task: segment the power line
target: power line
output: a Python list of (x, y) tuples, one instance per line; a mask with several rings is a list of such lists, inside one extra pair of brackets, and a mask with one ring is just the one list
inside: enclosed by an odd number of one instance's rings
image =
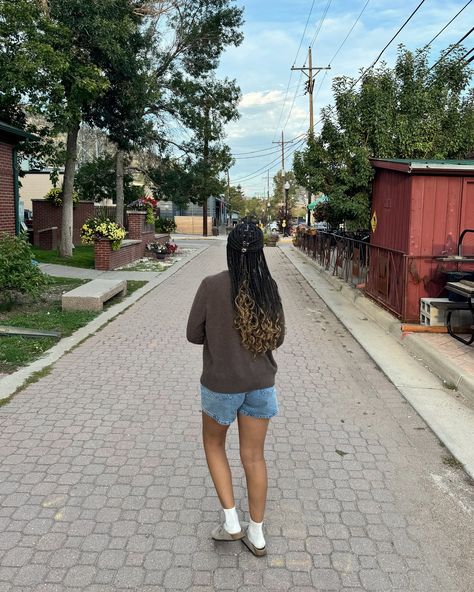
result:
[[(294, 94), (291, 106), (285, 123), (283, 127), (283, 130), (285, 130), (291, 116), (295, 103), (297, 96), (298, 88), (297, 88)], [(300, 84), (303, 76), (303, 72), (300, 72), (300, 75), (298, 85)]]
[(363, 77), (365, 77), (369, 70), (371, 70), (378, 62), (383, 54), (386, 50), (405, 27), (408, 24), (424, 3), (427, 0), (422, 0), (400, 27), (390, 40), (385, 46), (374, 61), (361, 75), (350, 88), (354, 88)]
[[(281, 160), (280, 155), (278, 157), (265, 165), (259, 169), (243, 177), (235, 179), (231, 179), (233, 184), (252, 179), (257, 176), (261, 175), (262, 171), (266, 172), (270, 170), (280, 164)], [(293, 147), (288, 150), (287, 156), (292, 154), (298, 147), (302, 145), (305, 140), (306, 135), (305, 133), (305, 137), (299, 140)]]
[[(285, 95), (275, 131), (275, 132), (271, 141), (275, 140), (276, 135), (279, 129), (282, 118), (285, 108), (289, 90), (293, 74), (293, 73), (290, 69), (290, 74), (286, 90)], [(293, 63), (296, 63), (297, 58), (303, 41), (312, 12), (314, 6), (315, 0), (313, 0), (308, 16), (304, 30), (300, 40), (299, 46)], [(296, 99), (296, 94), (301, 80), (301, 76), (296, 86), (295, 95), (293, 99), (292, 106), (290, 110), (293, 108), (294, 102)]]
[[(378, 55), (371, 65), (364, 70), (356, 81), (349, 87), (349, 91), (353, 89), (368, 73), (377, 63), (380, 59), (383, 54), (395, 39), (411, 20), (421, 7), (424, 4), (425, 0), (421, 0), (421, 1), (406, 20), (403, 23), (389, 41), (384, 47)], [(330, 106), (328, 111), (334, 111), (335, 106)], [(315, 125), (321, 122), (323, 118), (321, 116), (317, 121)]]
[(327, 0), (326, 6), (321, 17), (314, 36), (309, 46), (313, 46), (319, 34), (332, 2), (332, 0)]
[(309, 21), (314, 7), (315, 1), (316, 0), (313, 0), (312, 3), (306, 22), (302, 36), (300, 40), (299, 46), (294, 60), (293, 65), (295, 64), (299, 54), (306, 32)]
[(472, 0), (469, 0), (458, 12), (431, 40), (425, 45), (423, 49), (425, 49), (430, 46), (433, 42), (435, 40), (439, 37), (439, 35), (443, 33), (446, 28), (468, 7), (471, 4)]
[(329, 63), (330, 66), (334, 60), (337, 56), (349, 37), (365, 11), (370, 1), (371, 0), (366, 0), (365, 4), (354, 22), (344, 39), (331, 59)]
[(441, 56), (429, 70), (430, 71), (432, 70), (441, 62), (458, 46), (474, 31), (474, 27), (472, 27), (460, 40), (451, 46), (444, 52), (443, 52)]
[[(331, 66), (334, 60), (337, 56), (343, 47), (357, 24), (365, 11), (370, 1), (371, 0), (366, 0), (366, 2), (349, 30), (344, 39), (329, 62), (328, 66)], [(322, 79), (319, 85), (315, 95), (315, 100), (316, 100), (323, 86), (328, 73), (326, 70)]]
[(274, 149), (273, 152), (269, 152), (265, 154), (250, 155), (250, 156), (234, 157), (235, 160), (242, 160), (251, 159), (262, 158), (267, 156), (271, 156), (280, 152), (280, 150), (278, 149)]

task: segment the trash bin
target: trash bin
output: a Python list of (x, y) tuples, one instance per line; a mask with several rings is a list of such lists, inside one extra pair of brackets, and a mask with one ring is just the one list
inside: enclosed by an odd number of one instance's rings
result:
[(212, 235), (214, 236), (218, 236), (219, 234), (218, 228), (217, 226), (213, 226), (212, 229)]

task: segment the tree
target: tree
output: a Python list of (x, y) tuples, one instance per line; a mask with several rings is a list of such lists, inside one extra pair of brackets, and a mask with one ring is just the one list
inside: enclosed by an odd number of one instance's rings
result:
[[(116, 182), (115, 159), (112, 155), (107, 155), (84, 163), (77, 170), (74, 184), (80, 199), (87, 200), (100, 201), (104, 199), (113, 199), (116, 194)], [(129, 173), (125, 173), (123, 178), (124, 186), (124, 198), (126, 203), (134, 201), (143, 195), (143, 188), (138, 186), (133, 186), (133, 176)]]
[[(193, 80), (178, 73), (174, 78), (173, 85), (175, 96), (175, 111), (181, 122), (190, 130), (194, 132), (193, 138), (184, 144), (185, 155), (181, 165), (174, 163), (167, 175), (171, 183), (168, 187), (169, 195), (179, 199), (179, 203), (183, 203), (182, 188), (178, 189), (179, 182), (176, 177), (182, 175), (182, 187), (186, 188), (188, 200), (203, 207), (203, 234), (207, 235), (207, 203), (209, 197), (225, 194), (226, 184), (222, 174), (231, 167), (232, 159), (229, 148), (223, 142), (225, 124), (238, 117), (237, 105), (240, 98), (240, 90), (234, 82), (226, 79), (222, 81), (216, 79), (210, 74)], [(156, 172), (150, 171), (149, 176), (156, 181), (159, 176), (164, 174), (163, 170)]]
[(153, 26), (147, 26), (136, 15), (128, 22), (128, 32), (118, 52), (102, 66), (109, 82), (109, 88), (91, 107), (87, 115), (87, 119), (101, 129), (106, 130), (109, 140), (116, 145), (115, 166), (116, 223), (123, 224), (123, 212), (126, 199), (124, 181), (125, 177), (124, 162), (131, 151), (145, 146), (152, 141), (152, 122), (145, 117), (148, 109), (156, 102), (158, 95), (158, 85), (152, 69), (152, 60), (154, 53)]
[(2, 25), (7, 36), (2, 47), (2, 63), (10, 60), (7, 80), (1, 84), (7, 88), (10, 101), (16, 100), (20, 106), (22, 97), (27, 97), (29, 109), (42, 115), (50, 125), (52, 134), (66, 133), (65, 171), (63, 185), (63, 204), (60, 252), (62, 256), (72, 256), (72, 195), (77, 153), (77, 137), (81, 122), (94, 104), (111, 87), (111, 82), (107, 77), (107, 65), (117, 60), (141, 18), (135, 11), (143, 3), (136, 0), (88, 0), (86, 8), (82, 0), (50, 0), (43, 2), (32, 0), (19, 0), (15, 3), (3, 1)]
[(244, 196), (240, 185), (236, 186), (229, 186), (226, 192), (226, 200), (228, 204), (230, 213), (235, 212), (239, 213), (242, 217), (245, 211), (245, 203), (246, 201)]
[(374, 174), (368, 158), (453, 159), (466, 157), (474, 145), (474, 91), (468, 87), (472, 74), (467, 63), (461, 59), (465, 52), (463, 48), (455, 48), (439, 60), (433, 67), (429, 67), (429, 54), (427, 50), (411, 52), (400, 46), (395, 68), (390, 68), (385, 64), (365, 75), (360, 86), (355, 87), (355, 80), (345, 77), (335, 79), (333, 86), (335, 108), (325, 108), (322, 112), (323, 126), (319, 138), (310, 136), (304, 150), (295, 154), (294, 169), (298, 182), (313, 192), (321, 191), (329, 195), (328, 209), (335, 225), (348, 220), (350, 225), (367, 227), (370, 210), (371, 182)]

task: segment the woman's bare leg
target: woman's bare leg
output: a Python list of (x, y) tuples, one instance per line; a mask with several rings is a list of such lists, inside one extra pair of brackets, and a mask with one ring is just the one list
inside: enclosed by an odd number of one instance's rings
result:
[(229, 426), (220, 424), (203, 412), (202, 417), (203, 422), (202, 427), (203, 441), (208, 467), (218, 496), (222, 506), (225, 509), (229, 509), (235, 506), (232, 481), (232, 477), (225, 449), (226, 436)]
[(264, 517), (267, 493), (267, 470), (264, 455), (264, 445), (268, 427), (269, 419), (261, 419), (239, 414), (238, 418), (240, 451), (240, 455), (246, 476), (248, 495), (250, 517), (254, 522), (261, 523)]

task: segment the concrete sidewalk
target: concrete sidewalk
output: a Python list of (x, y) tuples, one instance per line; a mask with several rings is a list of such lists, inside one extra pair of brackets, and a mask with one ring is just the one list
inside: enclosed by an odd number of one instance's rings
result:
[[(469, 475), (474, 479), (474, 448), (473, 444), (474, 424), (474, 406), (471, 401), (448, 389), (436, 374), (422, 364), (423, 358), (415, 357), (402, 346), (407, 344), (401, 340), (400, 323), (385, 311), (358, 293), (354, 303), (348, 296), (355, 292), (338, 279), (328, 275), (311, 259), (293, 247), (282, 247), (282, 251), (308, 282), (407, 400), (414, 407), (440, 440), (462, 464)], [(430, 359), (436, 359), (436, 351), (432, 351)]]
[(469, 407), (474, 407), (474, 346), (467, 346), (454, 339), (448, 334), (408, 333), (402, 333), (400, 321), (361, 292), (339, 278), (327, 272), (313, 259), (307, 256), (298, 249), (285, 245), (283, 250), (297, 266), (301, 273), (305, 274), (307, 264), (320, 273), (322, 278), (337, 290), (353, 305), (372, 318), (385, 331), (404, 346), (414, 356), (439, 377), (445, 386), (460, 393), (468, 402)]
[[(474, 588), (472, 486), (429, 428), (279, 249), (268, 249), (268, 261), (283, 298), (287, 324), (286, 341), (277, 353), (280, 414), (272, 421), (267, 442), (269, 486), (266, 522), (268, 557), (254, 558), (240, 542), (214, 543), (209, 534), (221, 516), (201, 445), (198, 385), (202, 356), (201, 348), (185, 342), (185, 324), (193, 296), (203, 277), (225, 268), (225, 245), (218, 241), (101, 330), (58, 360), (49, 374), (27, 388), (0, 409), (0, 592), (113, 592), (130, 589), (141, 592), (214, 592), (222, 589), (249, 592), (471, 592)], [(229, 454), (238, 511), (247, 519), (245, 481), (239, 460), (237, 429), (234, 425), (229, 431)]]

